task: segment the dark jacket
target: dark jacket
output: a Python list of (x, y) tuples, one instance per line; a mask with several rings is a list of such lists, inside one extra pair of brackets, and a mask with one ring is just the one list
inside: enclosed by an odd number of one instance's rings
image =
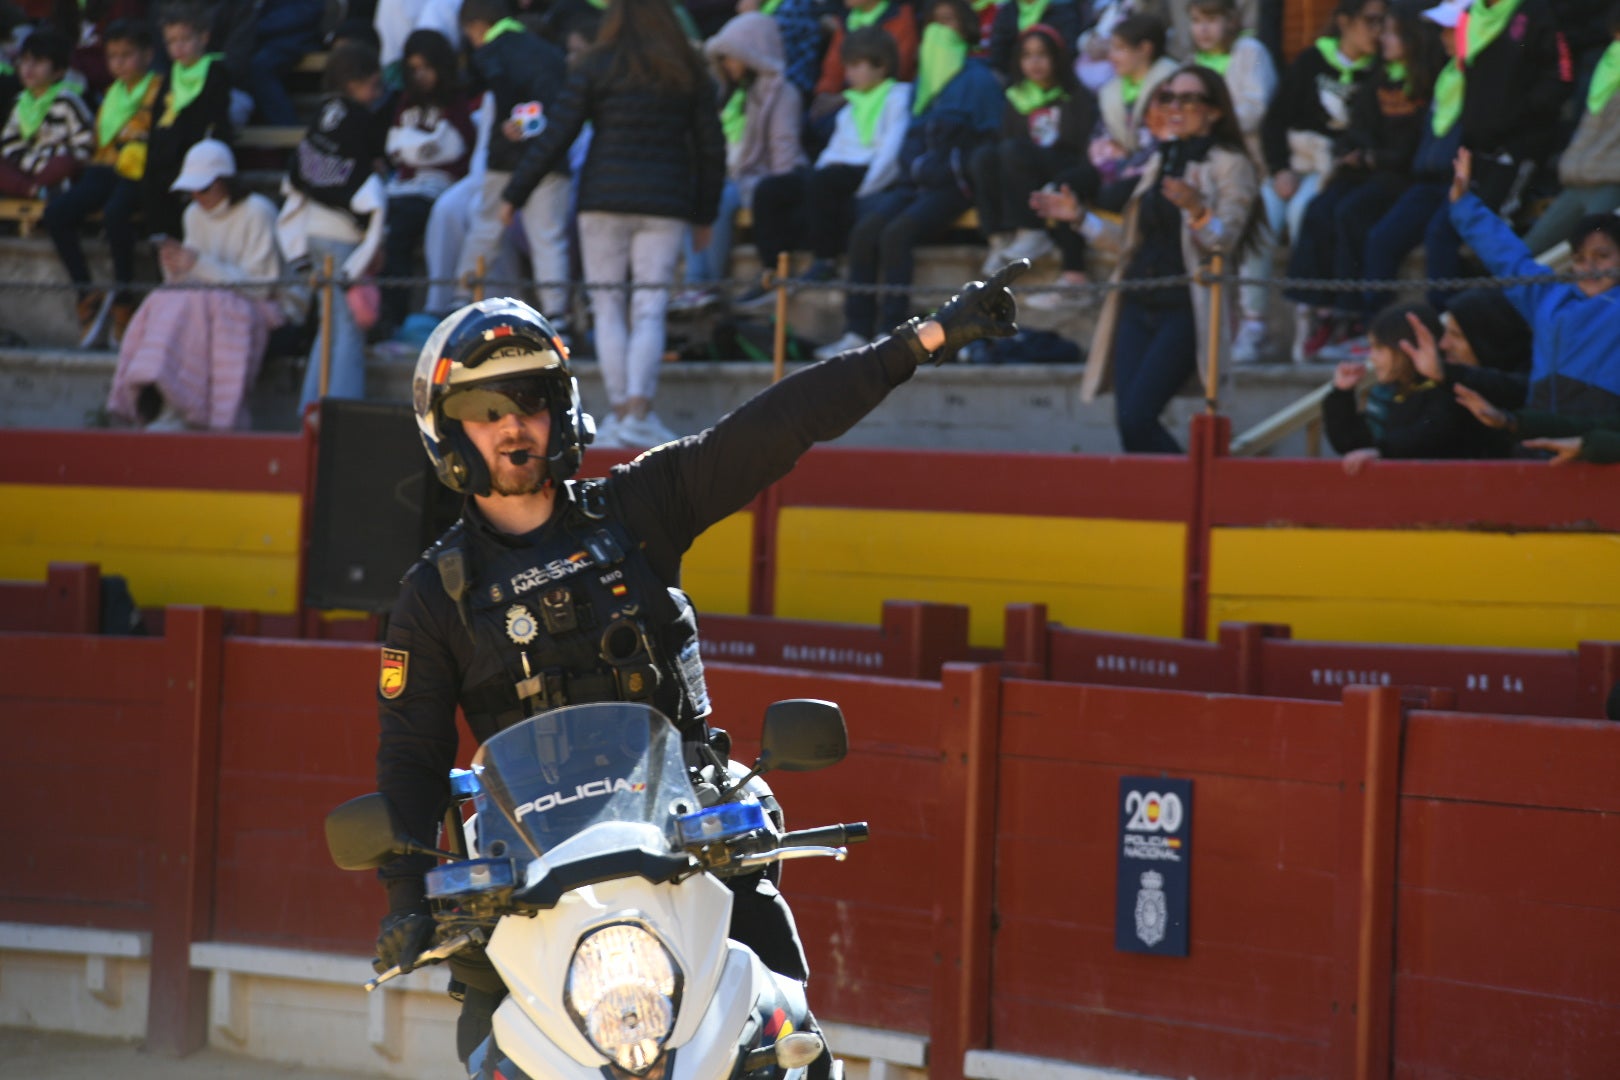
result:
[(1001, 135), (1002, 139), (1028, 141), (1061, 157), (1075, 159), (1075, 165), (1084, 160), (1091, 134), (1098, 121), (1098, 109), (1095, 97), (1082, 86), (1073, 97), (1029, 114), (1020, 113), (1009, 101), (1004, 104)]
[(1342, 151), (1361, 150), (1364, 164), (1372, 171), (1408, 175), (1429, 118), (1428, 100), (1411, 97), (1403, 83), (1393, 83), (1381, 69), (1376, 76), (1360, 87), (1352, 99), (1351, 122), (1341, 141)]
[(967, 187), (968, 162), (974, 150), (994, 138), (1000, 128), (1005, 100), (1002, 88), (988, 67), (971, 57), (953, 79), (946, 84), (920, 115), (914, 116), (902, 144), (899, 160), (908, 180), (916, 187), (936, 188)]
[(1342, 455), (1356, 449), (1376, 448), (1382, 457), (1392, 459), (1437, 459), (1494, 457), (1502, 455), (1496, 440), (1457, 402), (1449, 386), (1427, 382), (1387, 401), (1382, 430), (1376, 436), (1357, 407), (1355, 390), (1334, 389), (1323, 402), (1324, 427), (1334, 451)]
[(216, 61), (211, 64), (199, 96), (165, 123), (170, 91), (167, 81), (155, 105), (156, 118), (149, 137), (146, 167), (142, 180), (142, 198), (147, 230), (179, 236), (181, 232), (179, 201), (168, 190), (179, 174), (186, 151), (199, 140), (210, 137), (230, 143), (232, 136), (229, 113), (231, 88), (229, 74), (224, 63)]
[(580, 177), (578, 210), (672, 217), (706, 226), (715, 220), (726, 172), (726, 154), (714, 84), (709, 78), (701, 78), (694, 93), (675, 96), (659, 87), (610, 78), (611, 56), (595, 51), (575, 66), (543, 133), (528, 142), (502, 197), (520, 207), (547, 174), (560, 166), (585, 122), (593, 124), (593, 135)]
[[(567, 58), (556, 45), (532, 33), (512, 31), (498, 36), (473, 52), (472, 67), (475, 95), (489, 89), (495, 97), (494, 126), (490, 134), (487, 161), (491, 172), (513, 171), (524, 155), (527, 143), (535, 141), (513, 142), (499, 130), (517, 105), (539, 101), (549, 124), (561, 96), (567, 73)], [(567, 160), (565, 155), (554, 168), (567, 172)]]
[[(1014, 80), (1020, 77), (1018, 69), (1019, 6), (1017, 0), (1006, 0), (998, 9), (991, 25), (986, 59), (993, 69), (1004, 78)], [(1071, 51), (1084, 27), (1085, 18), (1079, 5), (1073, 0), (1051, 0), (1037, 22), (1052, 28)]]
[(1559, 150), (1561, 144), (1559, 112), (1571, 89), (1571, 59), (1548, 0), (1523, 0), (1506, 29), (1466, 67), (1466, 87), (1460, 124), (1463, 144), (1477, 154), (1494, 155), (1505, 152), (1516, 161), (1536, 161)]
[[(916, 358), (906, 340), (891, 337), (800, 371), (754, 397), (704, 432), (665, 445), (625, 465), (615, 466), (606, 485), (606, 518), (640, 543), (652, 572), (667, 587), (679, 587), (682, 556), (704, 530), (748, 504), (762, 489), (786, 475), (812, 444), (841, 436), (915, 372)], [(388, 697), (379, 691), (380, 736), (377, 763), (378, 790), (387, 797), (407, 835), (429, 838), (449, 796), (447, 775), (457, 755), (456, 707), (463, 705), (472, 737), (480, 743), (497, 733), (499, 718), (467, 702), (496, 659), (477, 651), (431, 560), (425, 557), (407, 573), (389, 623), (385, 648), (403, 656), (400, 685)], [(562, 510), (530, 537), (509, 537), (489, 529), (474, 507), (458, 527), (470, 542), (471, 594), (488, 587), (476, 576), (481, 554), (504, 554), (527, 542), (539, 546), (562, 522)], [(419, 856), (396, 859), (381, 871), (393, 912), (419, 910), (423, 899), (423, 873), (433, 861)]]
[[(1370, 80), (1374, 67), (1356, 74), (1349, 83), (1345, 83), (1313, 44), (1300, 53), (1284, 73), (1261, 126), (1261, 138), (1266, 172), (1274, 174), (1289, 167), (1290, 152), (1288, 135), (1290, 131), (1312, 132), (1336, 138), (1345, 130), (1349, 115), (1349, 102), (1354, 94)], [(1344, 122), (1336, 122), (1324, 104), (1324, 97), (1344, 102)]]

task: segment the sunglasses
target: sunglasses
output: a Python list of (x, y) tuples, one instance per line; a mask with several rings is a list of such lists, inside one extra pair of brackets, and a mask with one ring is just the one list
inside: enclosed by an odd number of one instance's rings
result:
[(545, 410), (548, 404), (548, 399), (542, 386), (532, 380), (511, 380), (478, 384), (448, 395), (443, 401), (442, 412), (446, 417), (454, 420), (492, 423), (507, 415), (534, 416)]
[(1154, 96), (1155, 103), (1166, 108), (1185, 108), (1196, 104), (1206, 106), (1210, 105), (1211, 101), (1208, 95), (1200, 92), (1176, 92), (1169, 90), (1159, 90)]

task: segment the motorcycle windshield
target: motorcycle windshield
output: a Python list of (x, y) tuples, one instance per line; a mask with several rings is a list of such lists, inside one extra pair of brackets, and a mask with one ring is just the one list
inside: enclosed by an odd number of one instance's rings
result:
[(591, 826), (605, 822), (640, 822), (654, 824), (666, 838), (673, 836), (673, 819), (696, 808), (697, 800), (687, 772), (681, 738), (669, 721), (653, 707), (636, 703), (598, 703), (563, 708), (538, 715), (505, 730), (483, 743), (471, 764), (481, 783), (480, 816), (497, 809), (503, 822), (538, 857)]

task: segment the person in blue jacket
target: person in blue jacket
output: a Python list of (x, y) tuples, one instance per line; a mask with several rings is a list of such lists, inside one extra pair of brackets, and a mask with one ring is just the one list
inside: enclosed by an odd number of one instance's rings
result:
[(900, 152), (902, 180), (893, 187), (861, 200), (849, 241), (848, 278), (854, 284), (894, 286), (878, 295), (858, 288), (847, 292), (844, 307), (844, 334), (816, 353), (820, 359), (869, 342), (883, 321), (902, 322), (908, 316), (916, 246), (941, 234), (973, 204), (967, 178), (972, 152), (999, 134), (1005, 97), (999, 81), (988, 67), (968, 54), (977, 43), (979, 23), (968, 0), (937, 0), (930, 6), (919, 49), (912, 119)]
[[(1531, 324), (1534, 339), (1527, 408), (1564, 417), (1597, 419), (1620, 416), (1620, 270), (1620, 217), (1598, 214), (1584, 219), (1569, 238), (1575, 272), (1596, 275), (1569, 282), (1514, 286), (1504, 293)], [(1457, 152), (1450, 195), (1452, 224), (1492, 274), (1500, 277), (1550, 275), (1554, 271), (1536, 261), (1520, 237), (1471, 190), (1472, 156), (1464, 147)], [(1465, 406), (1471, 401), (1458, 393)]]

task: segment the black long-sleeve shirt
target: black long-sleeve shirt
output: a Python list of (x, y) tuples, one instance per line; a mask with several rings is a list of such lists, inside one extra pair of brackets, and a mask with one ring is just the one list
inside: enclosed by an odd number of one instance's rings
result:
[[(670, 443), (613, 470), (606, 484), (607, 515), (639, 542), (654, 573), (665, 586), (679, 586), (681, 557), (704, 530), (747, 505), (764, 488), (786, 475), (813, 444), (841, 436), (914, 373), (917, 359), (908, 340), (892, 337), (802, 370), (750, 399), (704, 432)], [(423, 558), (406, 575), (389, 623), (385, 649), (408, 654), (403, 691), (392, 700), (379, 694), (380, 732), (376, 781), (408, 836), (429, 839), (449, 799), (447, 778), (459, 748), (455, 715), (467, 687), (478, 686), (491, 658), (480, 656), (431, 560)], [(479, 551), (543, 543), (563, 518), (560, 500), (557, 514), (533, 533), (518, 538), (497, 532), (470, 501), (463, 520), (473, 568), (491, 563)], [(420, 910), (423, 900), (422, 876), (433, 860), (417, 856), (397, 858), (382, 870), (393, 913)], [(493, 717), (467, 708), (468, 727), (479, 744), (496, 733)]]
[(1335, 388), (1322, 403), (1324, 426), (1330, 442), (1336, 453), (1344, 454), (1357, 449), (1376, 448), (1385, 459), (1444, 459), (1502, 456), (1487, 431), (1455, 399), (1449, 385), (1430, 383), (1407, 391), (1388, 402), (1383, 431), (1377, 436), (1357, 408), (1356, 391)]

